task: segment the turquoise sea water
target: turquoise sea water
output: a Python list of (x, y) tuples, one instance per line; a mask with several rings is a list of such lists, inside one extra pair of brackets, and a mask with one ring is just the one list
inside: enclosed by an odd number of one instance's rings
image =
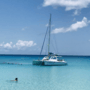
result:
[[(33, 66), (32, 64), (32, 60), (35, 60), (39, 58), (39, 56), (31, 55), (26, 56), (20, 55), (22, 56), (16, 55), (6, 55), (8, 56), (3, 55), (3, 57), (1, 54), (0, 59), (0, 63), (6, 62), (13, 63), (17, 63), (15, 64), (0, 64), (0, 90), (90, 90), (90, 57), (88, 56), (63, 56), (63, 57), (68, 64), (67, 66)], [(18, 78), (18, 82), (12, 81), (9, 80), (14, 80), (17, 76)], [(40, 56), (41, 59), (44, 56)], [(22, 62), (22, 65), (19, 65), (21, 64)], [(20, 64), (18, 64), (19, 62)]]

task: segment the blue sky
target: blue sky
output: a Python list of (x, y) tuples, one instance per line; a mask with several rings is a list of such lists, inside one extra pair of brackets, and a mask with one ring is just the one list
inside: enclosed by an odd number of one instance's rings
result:
[[(37, 0), (39, 1), (31, 0), (1, 0), (0, 3), (0, 54), (39, 54), (43, 41), (47, 26), (47, 25), (49, 21), (50, 13), (52, 14), (52, 24), (51, 39), (51, 43), (50, 50), (55, 53), (57, 53), (63, 55), (90, 55), (90, 0), (47, 0)], [(48, 38), (47, 36), (46, 40), (42, 55), (47, 53), (47, 43)]]

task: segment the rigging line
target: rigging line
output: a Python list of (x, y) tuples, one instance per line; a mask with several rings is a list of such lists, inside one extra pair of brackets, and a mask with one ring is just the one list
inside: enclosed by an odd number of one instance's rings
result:
[(54, 36), (52, 34), (52, 37), (51, 42), (52, 40), (51, 44), (52, 42), (51, 46), (52, 45), (55, 52), (56, 53), (58, 53), (58, 51), (56, 47), (56, 44)]
[(40, 54), (41, 55), (43, 49), (46, 36), (48, 31), (48, 26), (47, 28), (44, 39), (43, 43)]
[(50, 40), (51, 28), (51, 15), (50, 13), (49, 25), (49, 36), (48, 47), (48, 54), (49, 56), (50, 48)]
[(48, 40), (48, 34), (46, 37), (45, 45), (44, 43), (45, 47), (45, 55), (48, 55), (48, 43), (47, 38)]
[[(55, 46), (54, 46), (53, 42), (51, 42), (51, 44), (55, 52), (54, 53), (56, 52)], [(51, 40), (52, 41), (52, 38)]]
[(45, 55), (47, 55), (48, 50), (47, 49), (47, 45), (49, 44), (46, 43), (45, 51)]
[(57, 54), (58, 52), (59, 54), (58, 50), (58, 47), (56, 39), (56, 36), (54, 34), (55, 39), (54, 37), (56, 45)]

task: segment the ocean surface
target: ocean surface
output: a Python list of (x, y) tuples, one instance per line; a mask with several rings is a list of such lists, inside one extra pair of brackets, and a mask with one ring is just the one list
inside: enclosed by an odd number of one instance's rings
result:
[[(39, 58), (43, 59), (43, 56), (33, 55), (0, 55), (0, 90), (90, 90), (90, 56), (63, 56), (64, 60), (69, 64), (66, 66), (33, 66), (32, 64), (32, 60), (37, 60)], [(18, 82), (12, 81), (10, 80), (14, 80), (17, 76), (18, 80)]]

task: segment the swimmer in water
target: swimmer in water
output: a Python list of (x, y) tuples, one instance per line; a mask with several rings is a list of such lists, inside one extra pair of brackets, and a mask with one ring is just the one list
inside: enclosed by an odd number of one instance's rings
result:
[(15, 78), (15, 81), (18, 81), (18, 78)]
[(18, 81), (18, 78), (15, 78), (15, 80), (10, 80), (13, 81)]

